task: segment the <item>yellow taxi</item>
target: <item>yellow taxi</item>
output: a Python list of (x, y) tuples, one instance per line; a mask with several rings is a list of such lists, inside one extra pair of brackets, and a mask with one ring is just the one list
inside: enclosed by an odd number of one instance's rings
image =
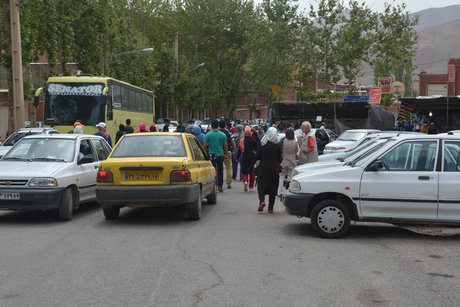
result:
[(189, 220), (197, 220), (201, 219), (202, 199), (206, 198), (208, 204), (215, 204), (217, 200), (216, 185), (216, 172), (199, 142), (192, 134), (184, 133), (152, 132), (154, 133), (136, 133), (123, 136), (114, 148), (108, 158), (100, 165), (97, 177), (96, 197), (102, 207), (105, 218), (109, 220), (118, 218), (121, 207), (167, 207), (182, 206), (186, 208)]

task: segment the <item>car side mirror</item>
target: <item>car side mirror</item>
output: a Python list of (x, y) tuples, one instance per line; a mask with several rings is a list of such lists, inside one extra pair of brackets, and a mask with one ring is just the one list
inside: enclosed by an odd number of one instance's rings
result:
[(377, 171), (384, 168), (383, 163), (381, 160), (376, 160), (367, 166), (365, 170), (368, 171)]
[(80, 165), (83, 164), (90, 163), (94, 162), (94, 158), (92, 156), (88, 155), (83, 157), (78, 161), (79, 166)]

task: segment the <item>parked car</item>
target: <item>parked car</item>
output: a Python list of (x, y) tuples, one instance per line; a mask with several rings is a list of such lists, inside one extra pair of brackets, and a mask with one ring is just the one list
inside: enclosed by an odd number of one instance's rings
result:
[(50, 210), (57, 209), (60, 220), (70, 220), (73, 215), (73, 210), (78, 208), (81, 203), (96, 200), (95, 195), (97, 171), (100, 163), (107, 158), (110, 152), (110, 147), (102, 137), (79, 134), (55, 134), (53, 135), (33, 135), (22, 138), (0, 161), (0, 209), (17, 210)]
[[(325, 145), (337, 139), (337, 136), (332, 130), (328, 129), (322, 129), (312, 128), (313, 131), (315, 131), (316, 141), (317, 139), (318, 154), (322, 156)], [(294, 132), (296, 140), (301, 136), (303, 135), (303, 133), (301, 129), (296, 129)], [(280, 140), (285, 137), (285, 133), (279, 133), (278, 136), (279, 140)]]
[[(306, 172), (311, 172), (320, 169), (332, 167), (341, 166), (350, 163), (352, 164), (359, 160), (364, 159), (378, 150), (388, 141), (388, 138), (381, 138), (383, 139), (376, 138), (365, 144), (367, 145), (365, 146), (355, 148), (358, 150), (353, 150), (343, 157), (331, 160), (319, 161), (311, 163), (299, 165), (293, 171), (291, 177), (293, 177), (301, 173)], [(284, 184), (285, 188), (289, 188), (291, 178), (284, 179)], [(319, 156), (321, 157), (330, 155), (334, 155), (331, 154)]]
[(349, 229), (351, 220), (358, 221), (372, 221), (396, 223), (443, 224), (460, 224), (460, 195), (457, 189), (460, 184), (460, 135), (414, 135), (408, 134), (390, 139), (382, 148), (366, 158), (340, 166), (301, 173), (293, 177), (288, 191), (283, 196), (283, 202), (289, 214), (310, 217), (312, 228), (317, 235), (326, 238), (336, 238), (345, 235)]
[(8, 152), (13, 146), (16, 143), (25, 136), (37, 134), (57, 134), (60, 132), (52, 128), (22, 128), (17, 131), (11, 134), (4, 142), (0, 144), (0, 158)]
[(340, 151), (348, 150), (353, 148), (359, 145), (359, 144), (368, 140), (372, 137), (371, 134), (382, 132), (380, 130), (370, 129), (354, 129), (352, 130), (347, 130), (340, 134), (340, 135), (336, 140), (325, 145), (324, 150), (324, 154)]
[(197, 139), (193, 135), (186, 133), (161, 133), (126, 134), (116, 146), (107, 160), (101, 164), (97, 177), (97, 187), (96, 191), (97, 199), (101, 204), (105, 218), (109, 220), (118, 218), (121, 207), (165, 207), (182, 206), (187, 209), (189, 219), (196, 220), (201, 219), (202, 198), (206, 198), (208, 204), (215, 204), (217, 200), (215, 176), (215, 170)]

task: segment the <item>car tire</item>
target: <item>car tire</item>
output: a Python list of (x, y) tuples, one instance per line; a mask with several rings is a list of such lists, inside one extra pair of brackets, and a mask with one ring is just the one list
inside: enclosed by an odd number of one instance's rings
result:
[(215, 183), (213, 186), (212, 192), (206, 197), (207, 203), (208, 204), (213, 205), (217, 203), (217, 187)]
[(106, 220), (113, 220), (118, 218), (119, 216), (120, 211), (120, 207), (103, 207), (103, 213)]
[(330, 199), (322, 201), (313, 208), (311, 215), (311, 225), (313, 230), (319, 237), (328, 238), (338, 238), (344, 236), (350, 228), (350, 213), (347, 207), (339, 201)]
[(71, 219), (72, 219), (73, 215), (74, 199), (73, 190), (72, 188), (66, 188), (63, 193), (58, 211), (59, 219), (63, 221), (67, 221)]
[(191, 208), (187, 208), (187, 211), (189, 220), (193, 220), (195, 221), (200, 219), (201, 218), (202, 204), (202, 196), (200, 191), (197, 198), (195, 201), (194, 201)]

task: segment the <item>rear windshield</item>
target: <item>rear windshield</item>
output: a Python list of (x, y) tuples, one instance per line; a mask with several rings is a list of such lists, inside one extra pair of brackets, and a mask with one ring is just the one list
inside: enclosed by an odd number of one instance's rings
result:
[(133, 136), (125, 137), (121, 139), (118, 145), (114, 150), (111, 157), (183, 157), (187, 156), (181, 135), (147, 135), (140, 134)]

